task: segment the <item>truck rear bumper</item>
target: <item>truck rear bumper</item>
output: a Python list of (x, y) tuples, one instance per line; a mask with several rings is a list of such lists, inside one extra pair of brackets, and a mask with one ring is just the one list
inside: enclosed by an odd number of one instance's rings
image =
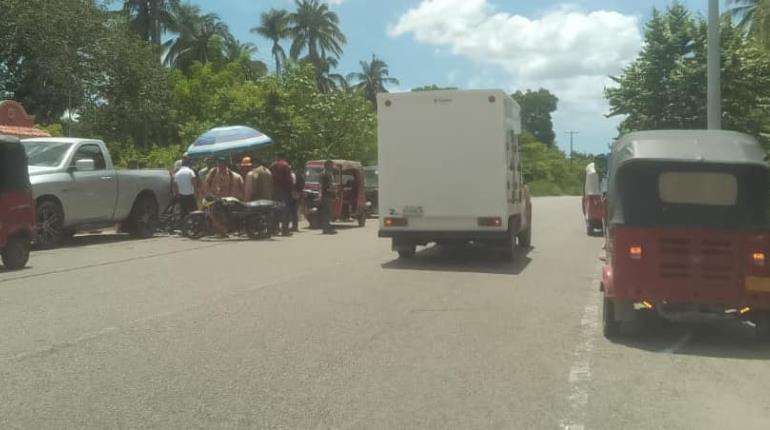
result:
[(389, 230), (379, 229), (378, 236), (382, 238), (391, 238), (397, 241), (409, 242), (417, 244), (425, 244), (437, 241), (499, 241), (508, 239), (510, 237), (508, 232), (504, 230), (486, 231), (481, 230), (475, 231), (427, 231), (405, 230)]

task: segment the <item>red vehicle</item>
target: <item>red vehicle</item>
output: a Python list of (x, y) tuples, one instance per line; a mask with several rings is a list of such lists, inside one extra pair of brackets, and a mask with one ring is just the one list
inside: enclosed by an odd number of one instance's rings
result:
[(603, 293), (603, 330), (606, 337), (619, 335), (622, 323), (635, 320), (647, 312), (674, 322), (701, 322), (738, 319), (753, 323), (759, 336), (767, 338), (770, 331), (770, 232), (768, 222), (768, 203), (770, 174), (764, 152), (752, 137), (738, 133), (723, 131), (652, 131), (628, 134), (613, 145), (609, 176), (607, 254), (601, 286)]
[(605, 206), (600, 185), (600, 178), (594, 163), (591, 163), (586, 166), (585, 173), (584, 191), (582, 201), (582, 206), (587, 234), (591, 236), (597, 231), (603, 232), (604, 228), (604, 222)]
[[(361, 227), (365, 226), (367, 213), (363, 168), (360, 162), (344, 160), (333, 160), (334, 166), (333, 177), (336, 190), (334, 204), (332, 205), (331, 222), (338, 221), (356, 220)], [(324, 160), (307, 161), (305, 174), (306, 183), (304, 192), (306, 201), (306, 216), (311, 228), (321, 228), (320, 207), (320, 176), (324, 169)]]
[(35, 206), (29, 179), (26, 153), (18, 138), (0, 135), (0, 250), (4, 267), (9, 270), (17, 270), (23, 268), (27, 263), (29, 258), (31, 243), (34, 237), (35, 213)]

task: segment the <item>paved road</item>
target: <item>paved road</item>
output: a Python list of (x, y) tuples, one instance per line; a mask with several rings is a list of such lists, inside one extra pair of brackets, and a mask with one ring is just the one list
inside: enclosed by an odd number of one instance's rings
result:
[(746, 329), (727, 327), (718, 329), (662, 328), (637, 340), (612, 343), (600, 336), (597, 280), (601, 239), (585, 237), (576, 198), (547, 198), (535, 200), (534, 248), (511, 265), (494, 261), (483, 250), (434, 248), (422, 251), (413, 263), (396, 262), (387, 241), (376, 239), (376, 226), (344, 230), (334, 238), (311, 232), (266, 243), (232, 240), (194, 242), (170, 237), (131, 242), (115, 236), (78, 238), (71, 248), (34, 253), (31, 269), (0, 275), (0, 429), (138, 428), (435, 429), (455, 428), (546, 429), (687, 429), (770, 428), (770, 346), (757, 344)]

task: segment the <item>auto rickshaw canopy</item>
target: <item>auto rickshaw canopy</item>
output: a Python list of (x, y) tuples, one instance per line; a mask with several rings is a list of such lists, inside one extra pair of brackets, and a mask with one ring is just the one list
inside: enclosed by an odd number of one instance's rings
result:
[[(692, 218), (701, 218), (707, 226), (752, 225), (767, 221), (759, 219), (766, 213), (768, 184), (768, 165), (765, 159), (765, 154), (755, 139), (745, 134), (729, 131), (699, 130), (662, 130), (631, 133), (616, 141), (613, 147), (609, 164), (608, 189), (608, 219), (610, 224), (643, 223), (655, 225), (664, 219), (685, 226)], [(681, 188), (692, 187), (694, 192), (706, 196), (710, 193), (716, 196), (721, 186), (734, 195), (734, 204), (724, 205), (706, 201), (700, 204), (684, 201), (671, 205), (664, 202), (661, 193), (670, 194), (659, 178), (665, 178), (668, 188), (675, 187), (680, 195), (688, 191)], [(729, 175), (734, 183), (721, 181), (718, 174)], [(672, 171), (684, 173), (679, 176), (671, 175)], [(701, 181), (692, 181), (687, 178), (697, 178)]]

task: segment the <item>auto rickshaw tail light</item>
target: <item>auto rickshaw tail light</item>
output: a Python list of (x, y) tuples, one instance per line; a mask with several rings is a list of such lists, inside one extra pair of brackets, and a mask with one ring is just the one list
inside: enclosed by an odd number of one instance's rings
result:
[(404, 227), (408, 225), (408, 221), (407, 218), (397, 218), (389, 217), (384, 219), (384, 226), (387, 227)]
[(629, 255), (632, 260), (641, 260), (643, 254), (643, 250), (641, 246), (633, 246), (629, 248)]
[(765, 266), (766, 262), (766, 256), (764, 252), (754, 252), (752, 255), (752, 261), (754, 265), (759, 266)]
[(482, 218), (478, 218), (478, 226), (483, 227), (500, 227), (502, 224), (502, 219), (499, 217), (480, 217)]

